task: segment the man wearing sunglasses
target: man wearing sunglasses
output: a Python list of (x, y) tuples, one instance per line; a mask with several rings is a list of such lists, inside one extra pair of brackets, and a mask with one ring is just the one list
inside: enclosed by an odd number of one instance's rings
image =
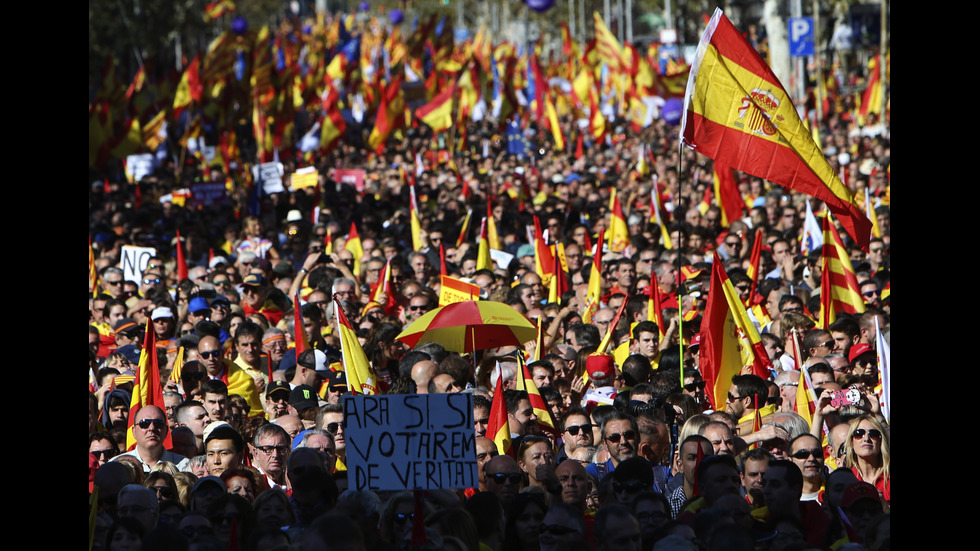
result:
[(590, 475), (594, 476), (600, 481), (607, 475), (613, 472), (621, 462), (637, 455), (638, 443), (638, 427), (636, 419), (630, 415), (616, 410), (605, 421), (601, 428), (601, 441), (609, 453), (610, 457), (607, 461), (601, 464), (590, 463), (586, 468)]
[(160, 407), (149, 405), (139, 409), (135, 416), (133, 430), (137, 445), (134, 450), (115, 456), (113, 461), (125, 456), (135, 457), (141, 464), (145, 473), (150, 472), (152, 468), (161, 461), (166, 461), (177, 465), (178, 470), (184, 470), (189, 462), (188, 458), (166, 450), (164, 444), (169, 428), (165, 412)]
[(824, 485), (824, 452), (819, 440), (811, 434), (803, 434), (794, 438), (790, 445), (790, 458), (802, 471), (804, 483), (801, 501), (818, 501)]
[(559, 449), (556, 458), (556, 465), (561, 464), (564, 460), (569, 459), (574, 451), (581, 446), (590, 446), (594, 445), (592, 425), (587, 413), (582, 407), (571, 407), (565, 415), (562, 421), (563, 431), (561, 436), (562, 440), (562, 444)]
[[(222, 358), (222, 346), (218, 338), (210, 335), (201, 338), (198, 345), (199, 362), (204, 366), (208, 378), (220, 380), (226, 384), (229, 395), (236, 394), (244, 397), (250, 407), (250, 416), (262, 415), (264, 411), (262, 400), (260, 399), (255, 380), (241, 367), (232, 361)], [(256, 351), (261, 345), (261, 328), (259, 328), (258, 337), (250, 336), (255, 341)]]
[(499, 455), (490, 459), (484, 466), (484, 484), (488, 491), (497, 495), (506, 512), (523, 485), (523, 475), (516, 461), (508, 455)]

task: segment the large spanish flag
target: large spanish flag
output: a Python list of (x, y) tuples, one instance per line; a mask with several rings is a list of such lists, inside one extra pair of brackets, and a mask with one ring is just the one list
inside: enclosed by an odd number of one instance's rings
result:
[(684, 143), (696, 151), (741, 171), (807, 194), (825, 202), (830, 210), (837, 215), (847, 232), (863, 250), (867, 250), (871, 234), (871, 222), (825, 158), (798, 114), (788, 94), (762, 58), (728, 20), (720, 9), (716, 9), (701, 40), (688, 80), (681, 134)]
[(537, 418), (537, 424), (542, 430), (553, 433), (557, 437), (558, 435), (555, 424), (545, 401), (541, 395), (529, 369), (526, 364), (523, 352), (519, 350), (517, 354), (518, 360), (522, 375), (516, 378), (516, 388), (527, 392), (529, 397), (529, 401)]
[(821, 302), (819, 326), (826, 329), (835, 321), (837, 312), (846, 312), (852, 314), (859, 314), (865, 311), (864, 301), (848, 253), (829, 215), (822, 219), (824, 243), (822, 249)]
[(706, 394), (713, 410), (724, 409), (733, 376), (739, 374), (744, 364), (741, 350), (743, 346), (739, 337), (738, 325), (724, 289), (726, 283), (731, 285), (716, 252), (711, 275), (709, 293), (701, 327), (701, 343), (699, 353), (699, 366), (706, 385)]
[[(134, 450), (137, 444), (133, 430), (137, 413), (142, 407), (151, 405), (156, 406), (165, 411), (166, 407), (163, 397), (163, 391), (160, 376), (160, 368), (157, 353), (156, 339), (152, 321), (148, 319), (146, 327), (144, 340), (135, 377), (129, 413), (126, 441), (126, 450)], [(166, 450), (173, 447), (170, 433), (168, 430), (163, 443)]]

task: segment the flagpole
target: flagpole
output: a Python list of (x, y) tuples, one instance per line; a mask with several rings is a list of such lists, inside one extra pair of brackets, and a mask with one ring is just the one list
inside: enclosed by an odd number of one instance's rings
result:
[[(676, 286), (676, 290), (678, 306), (678, 329), (679, 349), (680, 383), (683, 388), (684, 381), (684, 372), (683, 367), (684, 363), (683, 332), (683, 317), (682, 282), (680, 281), (681, 267), (680, 259), (681, 257), (680, 238), (681, 234), (679, 230), (677, 243), (673, 243), (674, 247), (677, 252), (675, 261), (676, 265), (676, 275), (678, 282)], [(678, 161), (677, 165), (678, 183), (678, 191), (675, 206), (675, 211), (680, 202), (682, 183), (681, 177), (682, 173), (682, 168), (683, 150), (682, 139), (678, 139)], [(668, 228), (667, 235), (669, 236), (670, 232)]]

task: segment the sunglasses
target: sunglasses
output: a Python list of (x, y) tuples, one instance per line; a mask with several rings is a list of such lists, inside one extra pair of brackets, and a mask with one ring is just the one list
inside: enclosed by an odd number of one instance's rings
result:
[(120, 285), (124, 282), (122, 280), (118, 280), (116, 281), (105, 281), (105, 284), (115, 286)]
[(166, 486), (160, 486), (158, 487), (151, 487), (157, 494), (165, 498), (170, 498), (172, 495), (172, 489)]
[(413, 305), (409, 307), (409, 310), (413, 311), (417, 311), (422, 310), (426, 308), (425, 306)]
[(337, 422), (331, 422), (326, 424), (325, 429), (328, 432), (332, 434), (336, 434), (341, 426), (341, 423)]
[(153, 278), (151, 279), (143, 279), (143, 284), (145, 285), (158, 284), (162, 281), (158, 278)]
[(882, 438), (882, 434), (879, 430), (875, 429), (870, 429), (868, 430), (861, 428), (852, 431), (852, 438), (857, 439), (863, 439), (866, 434), (870, 436), (873, 439), (879, 440)]
[(213, 350), (211, 351), (199, 351), (199, 356), (205, 359), (209, 359), (213, 357), (216, 358), (220, 357), (220, 350)]
[(803, 460), (808, 459), (811, 455), (815, 458), (822, 459), (823, 455), (823, 450), (819, 448), (811, 449), (801, 449), (790, 455), (796, 459)]
[(540, 524), (539, 530), (541, 534), (549, 533), (556, 536), (561, 536), (573, 533), (580, 533), (579, 531), (573, 528), (558, 525)]
[(167, 427), (167, 421), (162, 419), (143, 419), (136, 424), (142, 429), (147, 430), (154, 425), (158, 428), (164, 429), (163, 428)]
[(213, 285), (218, 286), (230, 286), (231, 284), (230, 280), (222, 280), (220, 281), (215, 281), (214, 280)]
[(97, 457), (103, 457), (110, 458), (114, 456), (114, 451), (110, 449), (104, 449), (102, 450), (94, 450), (89, 452)]
[(737, 401), (742, 399), (742, 397), (737, 397), (733, 395), (729, 392), (727, 395), (728, 401), (733, 403)]
[(573, 436), (577, 436), (580, 430), (587, 431), (591, 431), (593, 426), (592, 424), (586, 423), (587, 424), (567, 426), (564, 430)]
[(414, 520), (414, 513), (402, 514), (404, 513), (399, 513), (394, 516), (393, 521), (399, 524), (403, 524), (408, 520)]
[(879, 295), (879, 291), (875, 290), (871, 291), (867, 291), (862, 293), (864, 296), (869, 297), (875, 296)]
[(625, 438), (627, 440), (634, 440), (636, 437), (636, 432), (632, 430), (628, 430), (622, 433), (616, 433), (607, 435), (606, 440), (615, 444), (617, 444), (620, 442), (621, 438)]
[(702, 380), (703, 381), (694, 382), (686, 384), (682, 387), (687, 391), (692, 392), (696, 390), (704, 390), (706, 383)]
[(522, 473), (496, 473), (494, 474), (488, 474), (487, 477), (488, 479), (492, 480), (498, 484), (504, 484), (508, 479), (515, 484), (519, 483), (522, 479)]

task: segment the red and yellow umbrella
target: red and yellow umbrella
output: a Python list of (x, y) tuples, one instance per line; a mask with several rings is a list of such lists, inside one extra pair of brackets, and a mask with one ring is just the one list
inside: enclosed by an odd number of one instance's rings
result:
[(410, 347), (430, 342), (437, 342), (443, 345), (447, 350), (461, 353), (507, 346), (520, 346), (524, 343), (536, 339), (536, 327), (528, 318), (507, 304), (491, 301), (465, 301), (446, 305), (428, 312), (403, 330), (396, 338)]

